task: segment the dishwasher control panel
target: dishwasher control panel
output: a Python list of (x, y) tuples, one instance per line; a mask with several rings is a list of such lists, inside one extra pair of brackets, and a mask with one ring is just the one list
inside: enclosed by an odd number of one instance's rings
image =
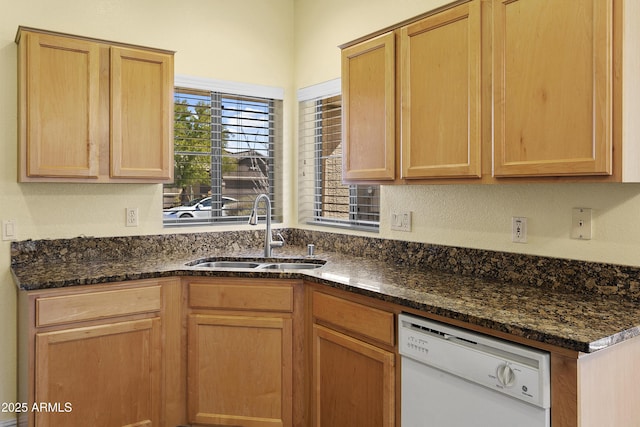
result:
[(547, 352), (531, 348), (415, 316), (402, 313), (399, 317), (399, 352), (404, 357), (408, 357), (420, 363), (460, 377), (464, 379), (543, 408), (550, 408), (550, 358)]

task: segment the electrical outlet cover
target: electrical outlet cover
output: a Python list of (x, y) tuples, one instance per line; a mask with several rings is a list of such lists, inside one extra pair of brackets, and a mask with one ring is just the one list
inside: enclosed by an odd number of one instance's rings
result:
[(512, 242), (517, 243), (527, 243), (527, 217), (512, 217)]
[(136, 227), (139, 225), (138, 222), (138, 208), (126, 208), (126, 214), (125, 225), (128, 227)]
[(572, 211), (572, 217), (571, 238), (581, 240), (591, 240), (593, 232), (592, 227), (592, 208), (574, 208)]

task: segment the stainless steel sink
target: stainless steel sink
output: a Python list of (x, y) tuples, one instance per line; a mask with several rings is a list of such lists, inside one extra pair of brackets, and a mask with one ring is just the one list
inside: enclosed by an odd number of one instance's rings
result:
[(193, 265), (194, 267), (209, 268), (239, 268), (254, 269), (260, 266), (261, 264), (256, 262), (240, 261), (207, 261), (199, 263)]
[(303, 260), (285, 260), (281, 262), (277, 261), (257, 260), (223, 260), (210, 259), (206, 260), (200, 260), (188, 263), (186, 265), (193, 267), (207, 269), (247, 269), (252, 270), (256, 269), (277, 270), (299, 270), (314, 269), (322, 267), (326, 262), (322, 260), (318, 260), (314, 262), (307, 262)]
[(287, 262), (283, 263), (266, 264), (257, 268), (272, 269), (314, 269), (319, 268), (323, 266), (323, 264), (311, 263), (306, 263), (302, 262), (298, 263)]

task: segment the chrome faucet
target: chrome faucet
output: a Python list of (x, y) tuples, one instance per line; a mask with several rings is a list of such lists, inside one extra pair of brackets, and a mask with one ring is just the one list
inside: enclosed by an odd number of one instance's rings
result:
[(266, 227), (265, 233), (264, 254), (265, 257), (271, 257), (272, 253), (272, 248), (277, 247), (282, 247), (285, 243), (284, 239), (280, 233), (277, 233), (280, 239), (279, 241), (272, 241), (271, 222), (271, 202), (267, 194), (259, 194), (254, 201), (254, 206), (249, 218), (248, 223), (251, 225), (257, 225), (258, 221), (257, 209), (260, 200), (264, 199), (265, 205)]

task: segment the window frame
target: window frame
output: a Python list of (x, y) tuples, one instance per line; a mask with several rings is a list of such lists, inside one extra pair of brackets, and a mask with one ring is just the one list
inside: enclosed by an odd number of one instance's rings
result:
[[(267, 155), (270, 165), (267, 178), (269, 183), (267, 192), (272, 202), (271, 217), (273, 221), (282, 221), (282, 161), (283, 137), (282, 126), (284, 121), (282, 103), (284, 96), (284, 89), (276, 87), (249, 84), (181, 75), (176, 75), (174, 79), (174, 105), (177, 98), (175, 94), (186, 93), (190, 92), (206, 94), (210, 97), (208, 101), (214, 110), (220, 113), (218, 117), (212, 117), (210, 135), (218, 134), (218, 139), (212, 137), (212, 141), (222, 142), (223, 116), (223, 109), (221, 103), (223, 98), (231, 99), (237, 98), (239, 103), (253, 99), (264, 101), (271, 117), (267, 137), (269, 142)], [(248, 220), (248, 214), (225, 216), (222, 211), (223, 189), (222, 150), (222, 144), (211, 145), (210, 159), (214, 157), (216, 152), (220, 161), (210, 161), (211, 167), (211, 175), (210, 182), (218, 191), (212, 191), (200, 199), (210, 198), (212, 206), (218, 206), (218, 214), (212, 211), (212, 215), (205, 217), (194, 217), (187, 219), (172, 218), (165, 215), (169, 209), (164, 207), (166, 202), (164, 189), (172, 184), (163, 185), (163, 227), (211, 226), (244, 223)], [(177, 141), (174, 137), (174, 149)], [(243, 206), (248, 203), (244, 199)]]

